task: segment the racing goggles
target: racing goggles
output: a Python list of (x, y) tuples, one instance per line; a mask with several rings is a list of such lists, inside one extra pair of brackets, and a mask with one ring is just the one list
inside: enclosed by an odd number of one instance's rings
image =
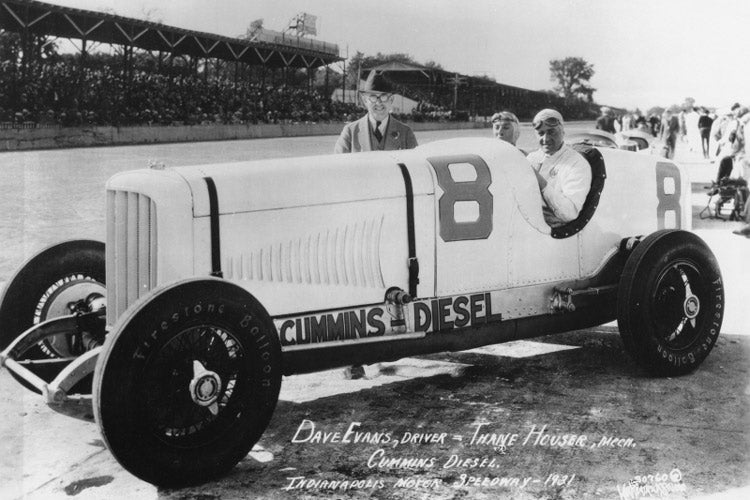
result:
[(363, 99), (367, 101), (372, 104), (376, 104), (377, 102), (384, 103), (384, 104), (390, 102), (393, 98), (393, 94), (387, 93), (379, 94), (365, 93), (361, 93)]
[(519, 123), (518, 118), (514, 114), (507, 112), (498, 112), (493, 115), (490, 122), (494, 124), (499, 122), (506, 121), (515, 123)]
[(548, 128), (552, 128), (560, 126), (563, 123), (555, 117), (549, 117), (542, 120), (537, 120), (532, 123), (534, 129), (538, 130), (542, 125), (546, 125)]

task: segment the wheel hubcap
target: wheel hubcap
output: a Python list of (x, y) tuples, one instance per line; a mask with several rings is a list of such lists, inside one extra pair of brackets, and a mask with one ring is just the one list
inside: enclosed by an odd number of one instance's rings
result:
[(700, 311), (700, 301), (697, 296), (691, 295), (686, 298), (684, 302), (684, 313), (687, 318), (692, 320), (697, 317)]
[(686, 348), (693, 343), (698, 332), (699, 316), (702, 310), (701, 296), (705, 293), (702, 283), (702, 277), (695, 265), (688, 261), (678, 261), (666, 268), (658, 278), (656, 291), (653, 297), (653, 307), (652, 311), (657, 329), (662, 332), (663, 337), (673, 348), (680, 349)]
[(208, 370), (197, 360), (193, 360), (193, 378), (189, 385), (190, 394), (193, 402), (200, 406), (207, 407), (215, 416), (218, 412), (218, 406), (217, 402), (221, 387), (221, 379), (217, 373)]

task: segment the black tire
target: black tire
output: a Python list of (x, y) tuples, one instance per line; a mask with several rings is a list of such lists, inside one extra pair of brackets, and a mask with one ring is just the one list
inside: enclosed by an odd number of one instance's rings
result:
[[(210, 278), (182, 281), (154, 291), (127, 310), (109, 334), (98, 359), (94, 377), (94, 407), (95, 417), (108, 448), (122, 466), (134, 475), (157, 486), (180, 487), (209, 481), (226, 473), (248, 453), (267, 427), (277, 402), (281, 381), (281, 348), (274, 324), (261, 304), (242, 288), (225, 281)], [(195, 400), (213, 393), (218, 400), (214, 408), (203, 406)], [(201, 378), (197, 376), (195, 361), (214, 375)]]
[[(32, 326), (42, 321), (70, 313), (62, 311), (69, 300), (82, 300), (93, 290), (105, 294), (105, 243), (89, 240), (75, 240), (57, 244), (42, 251), (26, 262), (9, 281), (0, 300), (0, 348), (5, 348), (19, 335)], [(23, 357), (27, 359), (36, 359), (48, 357), (65, 356), (76, 353), (60, 352), (66, 343), (63, 339), (54, 338), (48, 341), (44, 341), (28, 351)]]
[(712, 252), (700, 238), (692, 233), (678, 230), (662, 230), (647, 236), (634, 250), (626, 262), (618, 291), (618, 325), (625, 348), (635, 361), (654, 375), (677, 376), (691, 372), (701, 364), (715, 344), (721, 328), (724, 308), (724, 288), (719, 266)]

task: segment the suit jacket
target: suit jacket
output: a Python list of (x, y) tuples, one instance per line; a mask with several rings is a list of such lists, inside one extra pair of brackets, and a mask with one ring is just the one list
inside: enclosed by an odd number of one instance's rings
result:
[(417, 141), (411, 127), (397, 120), (393, 116), (389, 117), (387, 129), (382, 143), (378, 144), (372, 133), (367, 114), (358, 120), (345, 125), (335, 145), (334, 153), (345, 153), (382, 150), (388, 150), (411, 149), (417, 147)]

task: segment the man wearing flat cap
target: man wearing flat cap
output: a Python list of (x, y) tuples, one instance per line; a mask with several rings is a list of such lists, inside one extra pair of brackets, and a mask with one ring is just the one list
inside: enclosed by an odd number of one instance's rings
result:
[(493, 128), (493, 134), (495, 138), (505, 141), (515, 146), (520, 134), (520, 128), (519, 121), (515, 114), (508, 111), (502, 111), (492, 115), (491, 120)]
[(543, 211), (546, 222), (553, 227), (561, 226), (577, 218), (591, 186), (592, 176), (590, 165), (580, 154), (564, 143), (564, 124), (562, 115), (554, 109), (544, 109), (535, 116), (532, 123), (539, 141), (540, 149), (531, 153), (527, 157), (536, 175), (544, 202)]
[(363, 89), (360, 93), (360, 98), (367, 109), (367, 115), (356, 121), (345, 125), (335, 145), (334, 153), (347, 153), (354, 152), (411, 149), (417, 147), (417, 141), (411, 128), (390, 115), (395, 87), (384, 75), (371, 71)]

